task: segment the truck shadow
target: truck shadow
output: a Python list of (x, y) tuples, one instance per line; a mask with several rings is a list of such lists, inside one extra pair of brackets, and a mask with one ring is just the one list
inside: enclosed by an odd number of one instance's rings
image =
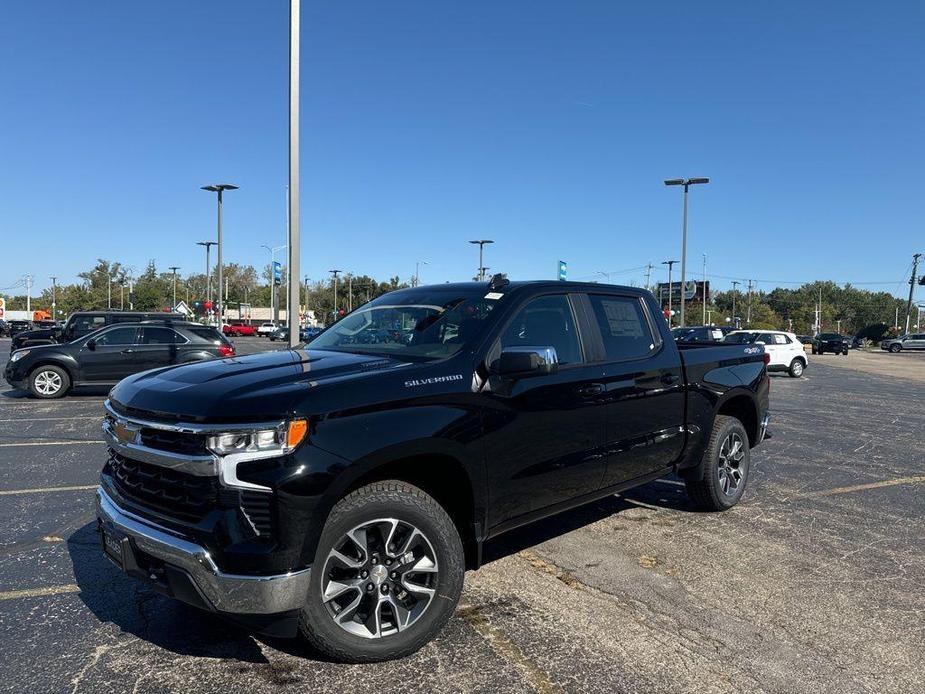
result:
[(689, 502), (682, 482), (677, 477), (667, 477), (619, 494), (612, 495), (599, 500), (509, 531), (485, 543), (482, 556), (483, 564), (487, 564), (620, 513), (643, 505), (694, 513), (698, 512)]
[(102, 555), (95, 521), (78, 529), (67, 538), (67, 546), (81, 600), (100, 621), (112, 623), (123, 631), (159, 647), (180, 655), (225, 659), (230, 658), (249, 663), (264, 664), (268, 662), (254, 636), (232, 624), (215, 616), (159, 594), (141, 581), (126, 576)]

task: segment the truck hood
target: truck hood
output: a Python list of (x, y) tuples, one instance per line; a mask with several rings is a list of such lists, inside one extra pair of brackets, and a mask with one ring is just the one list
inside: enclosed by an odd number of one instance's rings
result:
[(406, 362), (383, 357), (322, 350), (284, 350), (173, 366), (140, 373), (122, 380), (110, 393), (110, 399), (114, 406), (127, 414), (146, 415), (153, 418), (202, 422), (236, 422), (280, 419), (290, 414), (316, 387), (364, 378), (407, 366)]

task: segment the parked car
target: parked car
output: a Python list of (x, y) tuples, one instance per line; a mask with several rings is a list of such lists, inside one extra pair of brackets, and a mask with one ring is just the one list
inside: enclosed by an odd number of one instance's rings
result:
[[(483, 542), (515, 527), (677, 471), (697, 508), (720, 511), (740, 500), (750, 474), (750, 450), (765, 438), (769, 389), (764, 348), (752, 344), (676, 345), (652, 294), (637, 288), (553, 281), (512, 283), (497, 277), (490, 283), (463, 283), (401, 289), (371, 301), (328, 328), (304, 350), (285, 350), (151, 371), (124, 379), (110, 392), (104, 429), (110, 452), (96, 493), (102, 552), (126, 573), (156, 585), (161, 592), (278, 637), (301, 634), (329, 657), (357, 663), (407, 656), (434, 637), (456, 610), (466, 568), (479, 568)], [(398, 336), (393, 342), (357, 343), (352, 338), (373, 325)]]
[(0, 337), (9, 335), (9, 326), (6, 320), (0, 318)]
[(257, 334), (260, 336), (267, 337), (280, 326), (273, 322), (265, 322), (260, 325), (257, 329)]
[(8, 329), (9, 335), (13, 338), (13, 343), (15, 343), (15, 339), (18, 335), (32, 330), (32, 322), (25, 320), (12, 320), (8, 322)]
[(808, 365), (808, 359), (802, 344), (795, 334), (781, 331), (758, 331), (742, 330), (730, 332), (724, 340), (725, 343), (740, 344), (759, 344), (764, 346), (765, 353), (769, 355), (768, 371), (786, 371), (791, 377), (800, 378)]
[(813, 340), (814, 339), (812, 335), (796, 335), (797, 340), (803, 345), (804, 350), (812, 350)]
[(179, 314), (159, 312), (105, 311), (83, 311), (72, 314), (63, 326), (54, 325), (40, 329), (33, 329), (17, 334), (11, 344), (11, 351), (32, 346), (66, 343), (84, 336), (94, 331), (110, 325), (121, 323), (135, 323), (146, 320), (170, 319), (177, 321), (186, 321), (185, 317)]
[(693, 326), (691, 327), (676, 327), (671, 331), (676, 342), (681, 343), (715, 343), (722, 342), (726, 334), (732, 331), (730, 328), (711, 326)]
[(275, 341), (280, 340), (285, 341), (289, 339), (289, 325), (282, 325), (277, 327), (272, 331), (266, 334), (270, 341)]
[(306, 343), (312, 340), (323, 332), (322, 328), (315, 326), (305, 326), (300, 329), (300, 339)]
[(235, 355), (234, 347), (213, 327), (167, 320), (109, 326), (65, 344), (41, 345), (19, 349), (12, 353), (4, 371), (5, 380), (13, 387), (29, 391), (37, 398), (61, 398), (74, 386), (114, 384), (123, 378), (141, 371), (176, 364)]
[(881, 349), (887, 350), (893, 353), (897, 353), (903, 350), (925, 350), (925, 333), (918, 333), (904, 335), (894, 339), (890, 339), (882, 340), (880, 344)]
[(222, 325), (222, 333), (227, 336), (255, 336), (257, 332), (257, 327), (244, 323), (227, 323)]
[(837, 333), (821, 333), (814, 338), (812, 344), (813, 346), (812, 353), (821, 355), (828, 351), (837, 354), (847, 355), (851, 342), (851, 338)]

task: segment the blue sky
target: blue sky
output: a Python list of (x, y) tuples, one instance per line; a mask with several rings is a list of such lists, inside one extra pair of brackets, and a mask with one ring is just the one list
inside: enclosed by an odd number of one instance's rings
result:
[[(919, 2), (655, 3), (513, 1), (497, 2), (303, 2), (302, 200), (303, 274), (319, 279), (332, 267), (379, 276), (412, 276), (417, 259), (427, 261), (421, 281), (465, 280), (475, 272), (477, 252), (466, 240), (492, 237), (485, 264), (518, 279), (555, 277), (557, 259), (568, 260), (571, 279), (622, 270), (612, 281), (643, 283), (646, 265), (680, 257), (680, 189), (663, 187), (663, 178), (708, 175), (714, 182), (691, 190), (689, 263), (699, 274), (701, 254), (708, 254), (708, 272), (721, 288), (733, 277), (760, 279), (759, 287), (824, 278), (903, 293), (912, 252), (925, 250), (920, 174), (925, 160), (925, 5)], [(102, 256), (142, 269), (148, 260), (197, 272), (205, 263), (195, 241), (214, 235), (214, 199), (198, 186), (221, 180), (242, 186), (225, 198), (226, 260), (265, 264), (264, 244), (284, 244), (287, 159), (288, 3), (277, 1), (48, 2), (4, 4), (0, 27), (0, 290), (30, 271), (41, 288), (53, 273), (66, 282)]]

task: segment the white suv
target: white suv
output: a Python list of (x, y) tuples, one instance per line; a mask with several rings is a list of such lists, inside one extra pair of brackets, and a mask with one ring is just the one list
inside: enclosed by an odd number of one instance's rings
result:
[(740, 330), (731, 332), (725, 336), (724, 342), (728, 343), (749, 344), (762, 344), (770, 358), (768, 365), (768, 371), (787, 371), (791, 377), (800, 378), (808, 364), (808, 360), (802, 344), (795, 334), (781, 331)]
[(257, 330), (257, 335), (265, 337), (276, 330), (278, 326), (272, 322), (265, 322), (259, 326)]

